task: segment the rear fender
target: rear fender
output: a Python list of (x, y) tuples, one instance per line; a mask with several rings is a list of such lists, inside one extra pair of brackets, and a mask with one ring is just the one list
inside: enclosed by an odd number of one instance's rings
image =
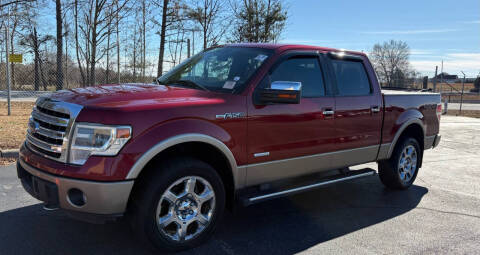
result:
[[(424, 122), (424, 118), (423, 114), (419, 111), (415, 109), (411, 109), (402, 113), (397, 120), (395, 124), (395, 127), (399, 127), (398, 128), (393, 139), (388, 148), (387, 155), (386, 153), (385, 158), (390, 158), (392, 154), (395, 147), (404, 131), (410, 126), (414, 124), (415, 124), (419, 125), (422, 129), (424, 138), (426, 134), (426, 130)], [(424, 141), (420, 141), (418, 142), (422, 142)]]

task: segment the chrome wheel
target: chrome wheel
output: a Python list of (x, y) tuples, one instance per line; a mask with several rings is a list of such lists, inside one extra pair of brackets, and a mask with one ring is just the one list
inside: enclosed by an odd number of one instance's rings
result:
[(417, 163), (418, 155), (416, 150), (414, 146), (413, 145), (409, 145), (405, 147), (400, 156), (398, 164), (398, 173), (400, 178), (402, 182), (407, 183), (412, 179), (417, 169)]
[(157, 206), (156, 215), (156, 221), (157, 227), (161, 234), (165, 236), (172, 241), (181, 242), (189, 240), (197, 236), (208, 226), (212, 219), (215, 208), (215, 194), (209, 182), (203, 178), (198, 176), (188, 176), (180, 179), (175, 182), (163, 193)]

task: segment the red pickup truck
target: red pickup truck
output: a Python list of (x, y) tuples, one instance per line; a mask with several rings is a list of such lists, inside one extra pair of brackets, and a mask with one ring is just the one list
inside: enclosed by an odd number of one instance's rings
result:
[(156, 84), (135, 84), (107, 85), (62, 91), (38, 99), (32, 111), (26, 141), (21, 148), (17, 168), (23, 186), (31, 195), (44, 202), (46, 209), (63, 209), (75, 217), (90, 221), (108, 220), (125, 215), (130, 221), (137, 236), (156, 248), (173, 251), (195, 247), (211, 236), (225, 208), (246, 205), (331, 184), (374, 174), (374, 169), (349, 170), (349, 166), (378, 161), (378, 175), (385, 186), (392, 189), (405, 189), (412, 185), (422, 164), (423, 151), (439, 144), (440, 94), (425, 92), (409, 92), (381, 90), (371, 63), (364, 53), (309, 46), (266, 44), (237, 44), (211, 48), (193, 56), (156, 80)]

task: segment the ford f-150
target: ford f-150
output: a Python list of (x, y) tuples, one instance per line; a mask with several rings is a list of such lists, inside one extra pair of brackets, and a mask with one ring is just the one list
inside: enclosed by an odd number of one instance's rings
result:
[(128, 218), (137, 237), (159, 249), (174, 251), (194, 247), (211, 236), (225, 208), (230, 209), (339, 182), (376, 174), (373, 169), (350, 170), (349, 166), (378, 161), (378, 175), (385, 186), (391, 189), (407, 189), (413, 183), (422, 164), (423, 151), (434, 147), (440, 142), (439, 127), (441, 107), (439, 94), (427, 92), (410, 92), (381, 89), (373, 67), (364, 53), (311, 46), (268, 44), (237, 44), (210, 48), (188, 59), (157, 79), (154, 84), (118, 84), (87, 87), (61, 91), (38, 98), (32, 111), (25, 143), (21, 147), (17, 165), (18, 175), (26, 191), (43, 202), (46, 209), (62, 209), (75, 217), (91, 221), (104, 221), (124, 216)]

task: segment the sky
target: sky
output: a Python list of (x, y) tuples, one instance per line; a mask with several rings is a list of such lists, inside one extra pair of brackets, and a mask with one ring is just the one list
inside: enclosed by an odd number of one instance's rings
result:
[(422, 0), (403, 0), (399, 1), (383, 0), (333, 0), (329, 1), (313, 0), (290, 0), (288, 4), (288, 16), (287, 25), (280, 42), (323, 46), (368, 52), (372, 50), (374, 43), (381, 43), (391, 39), (404, 41), (409, 45), (411, 52), (410, 62), (414, 69), (425, 75), (433, 76), (436, 64), (441, 71), (441, 61), (444, 60), (444, 72), (461, 75), (461, 70), (469, 77), (476, 77), (480, 72), (480, 0), (438, 0), (434, 1)]
[[(287, 24), (279, 42), (322, 46), (361, 51), (368, 53), (375, 43), (381, 43), (391, 39), (404, 41), (409, 45), (411, 52), (410, 62), (414, 69), (424, 75), (433, 76), (437, 64), (440, 73), (442, 59), (444, 63), (444, 71), (450, 74), (462, 75), (460, 71), (464, 71), (467, 77), (475, 77), (480, 74), (480, 0), (395, 0), (284, 0), (287, 6), (288, 14)], [(40, 33), (54, 35), (55, 27), (55, 17), (51, 10), (54, 6), (54, 2), (47, 2), (52, 7), (42, 9), (37, 18), (41, 26)], [(158, 35), (152, 32), (147, 34), (147, 58), (152, 64), (148, 69), (147, 73), (153, 76), (156, 72), (156, 64), (158, 53)], [(131, 47), (131, 40), (127, 39), (122, 45), (122, 64), (126, 64), (123, 50)], [(195, 49), (197, 53), (201, 47), (201, 38), (198, 32), (195, 38), (196, 44)], [(121, 32), (127, 36), (127, 30)], [(53, 43), (51, 51), (55, 51)]]

